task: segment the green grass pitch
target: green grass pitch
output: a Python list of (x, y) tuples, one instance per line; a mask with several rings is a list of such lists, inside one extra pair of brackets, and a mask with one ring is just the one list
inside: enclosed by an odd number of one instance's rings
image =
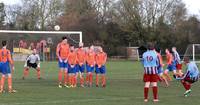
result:
[(152, 92), (150, 89), (150, 99), (148, 103), (143, 102), (143, 85), (142, 79), (143, 71), (142, 66), (139, 62), (127, 61), (115, 61), (107, 63), (107, 88), (98, 88), (94, 87), (90, 88), (75, 88), (71, 89), (65, 88), (59, 89), (57, 85), (57, 78), (58, 70), (56, 62), (47, 62), (41, 64), (42, 72), (42, 77), (45, 79), (39, 80), (36, 79), (36, 72), (31, 69), (30, 72), (29, 77), (22, 81), (23, 66), (24, 62), (15, 62), (15, 71), (13, 77), (13, 84), (14, 88), (18, 90), (18, 92), (14, 94), (10, 94), (6, 93), (0, 94), (0, 105), (151, 105), (155, 104), (160, 105), (200, 105), (200, 83), (198, 82), (194, 84), (192, 88), (192, 92), (190, 96), (186, 98), (183, 97), (184, 90), (182, 86), (179, 81), (172, 80), (170, 88), (165, 88), (159, 85), (159, 94), (160, 102), (156, 103), (152, 103)]

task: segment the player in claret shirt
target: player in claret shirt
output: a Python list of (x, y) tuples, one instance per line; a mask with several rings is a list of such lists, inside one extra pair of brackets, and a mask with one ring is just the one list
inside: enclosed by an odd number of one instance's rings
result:
[(94, 45), (90, 46), (90, 48), (87, 53), (86, 60), (86, 64), (87, 62), (86, 66), (87, 72), (86, 78), (86, 82), (89, 87), (92, 87), (93, 77), (94, 68), (95, 64), (95, 57), (96, 55), (94, 51), (94, 46), (92, 46)]
[[(85, 68), (86, 56), (86, 52), (83, 47), (84, 44), (83, 43), (79, 43), (79, 48), (77, 50), (77, 66), (76, 70), (77, 68), (77, 73), (81, 73), (80, 74), (80, 81), (81, 87), (84, 87), (84, 74)], [(76, 73), (76, 79), (78, 76)]]
[(98, 53), (96, 55), (96, 68), (95, 66), (96, 70), (95, 73), (96, 71), (96, 87), (100, 86), (99, 85), (99, 76), (101, 73), (102, 87), (106, 87), (106, 75), (105, 77), (106, 70), (106, 66), (105, 66), (107, 59), (107, 54), (103, 51), (102, 47), (99, 47), (98, 49)]

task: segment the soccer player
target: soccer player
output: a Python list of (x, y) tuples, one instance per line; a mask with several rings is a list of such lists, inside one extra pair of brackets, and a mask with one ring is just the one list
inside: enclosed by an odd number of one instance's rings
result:
[(92, 46), (94, 45), (90, 46), (90, 48), (88, 52), (86, 58), (87, 56), (86, 61), (87, 64), (86, 65), (87, 73), (86, 78), (86, 82), (89, 87), (92, 87), (93, 78), (93, 74), (95, 63), (95, 57), (96, 55), (94, 51), (94, 46)]
[(168, 73), (169, 71), (173, 72), (173, 76), (177, 75), (176, 74), (176, 64), (174, 60), (173, 56), (168, 49), (165, 50), (167, 61), (167, 68), (164, 72), (164, 74), (170, 82), (172, 80), (169, 74)]
[(103, 51), (102, 47), (99, 47), (98, 50), (99, 50), (97, 54), (96, 55), (96, 68), (95, 66), (96, 70), (95, 73), (96, 71), (96, 87), (99, 87), (99, 76), (101, 73), (102, 87), (106, 87), (106, 76), (105, 75), (106, 71), (106, 67), (105, 66), (107, 58), (107, 54)]
[(160, 53), (160, 49), (158, 48), (156, 49), (155, 49), (157, 53), (158, 59), (158, 69), (157, 67), (158, 71), (158, 75), (159, 75), (162, 83), (163, 80), (167, 88), (168, 86), (169, 85), (167, 80), (163, 74), (163, 66), (164, 66), (162, 57)]
[(3, 47), (0, 51), (0, 61), (2, 64), (0, 68), (1, 70), (2, 75), (1, 79), (0, 92), (1, 94), (4, 90), (4, 85), (6, 77), (7, 75), (8, 81), (8, 92), (10, 93), (14, 93), (17, 91), (13, 89), (12, 86), (12, 74), (10, 68), (11, 65), (13, 71), (14, 69), (14, 64), (12, 59), (11, 56), (10, 52), (7, 48), (7, 43), (6, 41), (2, 41), (2, 45)]
[(22, 79), (26, 79), (24, 78), (27, 77), (29, 72), (29, 68), (35, 68), (33, 69), (37, 70), (37, 77), (40, 81), (41, 77), (40, 76), (41, 73), (40, 72), (40, 58), (38, 54), (37, 53), (36, 49), (33, 49), (32, 54), (28, 56), (28, 58), (26, 60), (24, 67), (24, 71)]
[(173, 57), (174, 55), (174, 60), (176, 64), (176, 68), (179, 75), (180, 75), (184, 74), (182, 72), (182, 67), (181, 60), (179, 54), (176, 49), (176, 47), (172, 47)]
[(187, 67), (186, 71), (182, 77), (178, 77), (177, 75), (176, 79), (179, 80), (181, 80), (181, 82), (184, 87), (186, 91), (185, 90), (184, 96), (187, 97), (191, 91), (191, 86), (193, 83), (198, 81), (199, 77), (199, 70), (195, 62), (194, 61), (190, 62), (189, 58), (187, 56), (185, 59), (184, 57), (184, 62)]
[(75, 80), (77, 80), (75, 76), (76, 72), (77, 57), (74, 47), (75, 46), (71, 46), (70, 49), (71, 50), (68, 57), (68, 63), (69, 67), (68, 65), (69, 70), (68, 71), (69, 83), (70, 87), (73, 87), (71, 88), (76, 87), (77, 81)]
[(77, 68), (76, 79), (78, 75), (77, 73), (80, 73), (80, 81), (81, 87), (84, 87), (84, 75), (85, 67), (86, 57), (86, 53), (83, 47), (85, 45), (83, 43), (79, 43), (79, 47), (77, 51)]
[(56, 54), (59, 60), (58, 65), (59, 63), (59, 67), (60, 69), (58, 74), (59, 88), (62, 88), (62, 80), (63, 82), (62, 77), (63, 73), (64, 75), (64, 86), (67, 86), (67, 79), (68, 65), (68, 61), (69, 49), (69, 45), (66, 37), (62, 37), (62, 42), (61, 42), (57, 45)]
[(151, 85), (153, 89), (153, 94), (154, 98), (153, 101), (155, 102), (159, 101), (158, 98), (158, 90), (157, 83), (159, 79), (157, 68), (158, 64), (157, 65), (158, 59), (158, 57), (156, 51), (154, 51), (154, 45), (151, 43), (149, 43), (148, 46), (148, 50), (143, 54), (143, 58), (141, 59), (143, 59), (144, 73), (143, 80), (145, 84), (144, 89), (144, 102), (147, 102), (148, 100), (148, 93), (150, 86)]

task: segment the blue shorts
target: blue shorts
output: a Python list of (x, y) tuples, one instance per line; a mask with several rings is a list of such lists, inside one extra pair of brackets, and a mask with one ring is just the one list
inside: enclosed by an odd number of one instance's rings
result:
[(6, 63), (2, 62), (0, 64), (0, 72), (5, 75), (6, 74), (10, 74), (11, 73), (10, 66), (9, 62), (4, 62)]
[(76, 68), (77, 70), (75, 71), (79, 72), (84, 73), (85, 69), (85, 65), (80, 66), (79, 64), (75, 65), (78, 67)]
[(105, 74), (106, 73), (106, 69), (105, 65), (104, 65), (99, 68), (98, 68), (97, 64), (95, 67), (96, 71), (95, 69), (96, 74)]
[(172, 71), (176, 70), (176, 65), (171, 64), (167, 66), (167, 70)]
[(163, 72), (163, 67), (159, 66), (157, 67), (158, 73), (158, 74), (162, 74)]
[(93, 72), (94, 71), (94, 67), (92, 67), (87, 64), (86, 65), (87, 72)]
[(75, 66), (72, 68), (69, 64), (68, 67), (68, 73), (73, 74), (77, 73), (76, 72), (76, 66)]
[(59, 68), (66, 68), (64, 69), (68, 68), (68, 63), (63, 62), (65, 61), (61, 62), (59, 60), (58, 64)]

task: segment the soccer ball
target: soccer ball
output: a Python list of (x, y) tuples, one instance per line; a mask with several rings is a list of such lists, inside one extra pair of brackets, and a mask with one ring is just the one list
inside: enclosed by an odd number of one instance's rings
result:
[(54, 28), (57, 32), (58, 31), (60, 30), (60, 26), (59, 25), (55, 25)]

